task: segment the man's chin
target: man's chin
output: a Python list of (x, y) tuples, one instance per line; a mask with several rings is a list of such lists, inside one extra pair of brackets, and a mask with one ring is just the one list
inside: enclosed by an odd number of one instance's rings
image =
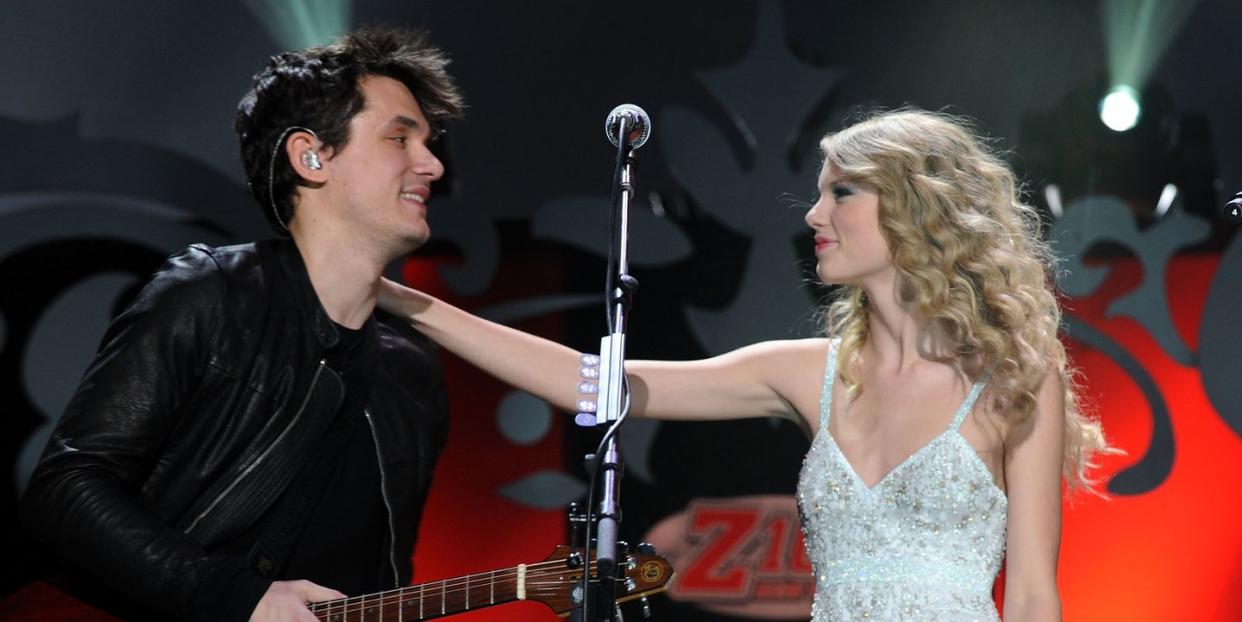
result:
[(405, 232), (401, 239), (401, 254), (407, 254), (411, 253), (425, 245), (430, 238), (430, 230), (426, 226), (418, 229)]

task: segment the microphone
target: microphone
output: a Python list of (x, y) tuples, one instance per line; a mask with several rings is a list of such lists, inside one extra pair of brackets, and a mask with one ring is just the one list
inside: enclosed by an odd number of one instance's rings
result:
[(636, 149), (642, 146), (650, 136), (652, 124), (649, 116), (641, 107), (631, 104), (622, 104), (613, 109), (608, 115), (605, 122), (605, 132), (610, 142), (615, 146), (619, 146), (619, 131), (621, 119), (626, 119), (626, 124), (629, 131), (629, 144), (631, 149)]

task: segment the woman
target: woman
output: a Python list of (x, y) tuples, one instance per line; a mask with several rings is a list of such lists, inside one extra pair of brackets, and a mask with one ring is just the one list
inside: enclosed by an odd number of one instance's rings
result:
[[(841, 285), (827, 312), (827, 338), (764, 342), (707, 360), (688, 362), (627, 361), (634, 416), (689, 420), (782, 416), (801, 424), (813, 440), (798, 484), (798, 500), (817, 583), (813, 620), (997, 620), (991, 589), (1003, 557), (1007, 559), (1004, 607), (1008, 621), (1061, 619), (1056, 573), (1060, 537), (1062, 478), (1073, 488), (1091, 486), (1085, 475), (1093, 454), (1106, 448), (1098, 425), (1079, 414), (1070, 370), (1057, 330), (1061, 313), (1048, 281), (1052, 255), (1039, 237), (1037, 214), (1019, 200), (1013, 173), (955, 118), (914, 109), (880, 114), (824, 139), (818, 198), (805, 217), (814, 232), (818, 276), (826, 283)], [(380, 305), (404, 316), (434, 340), (483, 369), (566, 410), (576, 411), (582, 370), (578, 352), (475, 317), (414, 290), (386, 282)]]

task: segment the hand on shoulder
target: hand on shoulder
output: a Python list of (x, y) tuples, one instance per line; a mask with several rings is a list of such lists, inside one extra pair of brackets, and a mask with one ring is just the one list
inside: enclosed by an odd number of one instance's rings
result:
[(386, 278), (381, 278), (377, 304), (382, 310), (407, 319), (424, 310), (432, 304), (433, 298), (419, 291)]

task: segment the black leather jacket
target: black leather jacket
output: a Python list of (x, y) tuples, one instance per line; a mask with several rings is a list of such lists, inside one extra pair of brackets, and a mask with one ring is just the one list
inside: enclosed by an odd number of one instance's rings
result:
[[(244, 560), (216, 548), (255, 523), (291, 481), (333, 417), (344, 394), (341, 378), (323, 363), (323, 353), (337, 342), (337, 330), (317, 299), (296, 246), (286, 239), (222, 248), (195, 245), (170, 258), (108, 330), (97, 355), (52, 436), (21, 503), (26, 527), (72, 561), (144, 605), (166, 615), (205, 620), (221, 619), (230, 599), (247, 598), (256, 603), (259, 594), (236, 594), (237, 574), (250, 572)], [(364, 333), (379, 345), (370, 348), (371, 398), (366, 411), (379, 460), (383, 497), (389, 512), (390, 581), (404, 585), (411, 578), (410, 556), (431, 472), (447, 435), (447, 409), (438, 362), (428, 340), (396, 318), (372, 317)]]

